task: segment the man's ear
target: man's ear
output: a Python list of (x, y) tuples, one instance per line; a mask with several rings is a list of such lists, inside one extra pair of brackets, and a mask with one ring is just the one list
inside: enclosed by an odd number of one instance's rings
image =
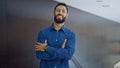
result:
[(67, 13), (66, 18), (68, 18), (68, 14)]
[(55, 12), (53, 12), (53, 17), (55, 14)]

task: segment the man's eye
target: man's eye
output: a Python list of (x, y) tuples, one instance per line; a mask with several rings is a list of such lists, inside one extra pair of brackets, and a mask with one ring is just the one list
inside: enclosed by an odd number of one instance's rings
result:
[(57, 12), (60, 12), (60, 10), (57, 10)]
[(64, 9), (62, 12), (65, 13)]

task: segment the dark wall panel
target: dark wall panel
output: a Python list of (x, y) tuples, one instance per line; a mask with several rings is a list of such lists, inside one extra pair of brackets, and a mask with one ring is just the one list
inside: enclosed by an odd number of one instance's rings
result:
[(8, 67), (11, 68), (34, 68), (38, 66), (36, 60), (34, 47), (37, 35), (36, 26), (38, 25), (34, 25), (36, 24), (31, 22), (36, 20), (23, 18), (21, 17), (17, 17), (11, 16), (11, 19), (9, 21), (9, 25), (7, 25), (8, 29), (9, 27), (7, 35), (8, 37), (8, 43), (7, 41), (8, 45), (7, 44), (8, 48)]
[(7, 68), (7, 48), (6, 37), (7, 39), (6, 32), (7, 32), (6, 25), (6, 2), (7, 1), (3, 0), (4, 1), (0, 0), (0, 68)]

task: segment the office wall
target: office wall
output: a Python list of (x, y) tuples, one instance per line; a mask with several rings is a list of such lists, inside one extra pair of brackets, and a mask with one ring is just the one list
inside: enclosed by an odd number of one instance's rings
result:
[[(49, 26), (53, 21), (53, 12), (54, 6), (58, 3), (51, 0), (6, 0), (2, 0), (0, 6), (1, 4), (0, 10), (3, 10), (1, 11), (0, 12), (0, 38), (0, 68), (38, 68), (39, 66), (39, 62), (35, 55), (35, 51), (34, 47), (37, 37), (38, 32), (43, 28)], [(76, 40), (77, 40), (76, 44), (76, 48), (74, 56), (76, 58), (83, 68), (113, 68), (113, 66), (116, 62), (120, 60), (120, 56), (119, 58), (120, 52), (120, 24), (116, 22), (109, 20), (103, 18), (75, 8), (69, 6), (69, 16), (67, 20), (65, 25), (75, 32), (76, 34)]]
[(76, 33), (77, 37), (77, 42), (75, 55), (74, 55), (77, 59), (83, 68), (113, 68), (114, 64), (119, 61), (120, 61), (120, 40), (119, 42), (120, 38), (120, 24), (116, 22), (109, 20), (106, 19), (89, 13), (84, 11), (75, 9), (76, 8), (72, 8), (71, 7), (69, 15), (70, 14), (72, 16), (70, 16), (68, 21), (72, 23), (67, 24), (67, 26), (71, 28)]
[(7, 68), (7, 48), (6, 37), (7, 39), (6, 32), (6, 7), (5, 9), (6, 6), (5, 1), (0, 1), (0, 68)]

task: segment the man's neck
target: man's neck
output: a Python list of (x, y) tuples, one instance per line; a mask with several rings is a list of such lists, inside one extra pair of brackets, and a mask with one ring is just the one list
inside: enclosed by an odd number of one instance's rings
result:
[(54, 22), (53, 25), (56, 30), (60, 30), (64, 24), (65, 23), (58, 24)]

